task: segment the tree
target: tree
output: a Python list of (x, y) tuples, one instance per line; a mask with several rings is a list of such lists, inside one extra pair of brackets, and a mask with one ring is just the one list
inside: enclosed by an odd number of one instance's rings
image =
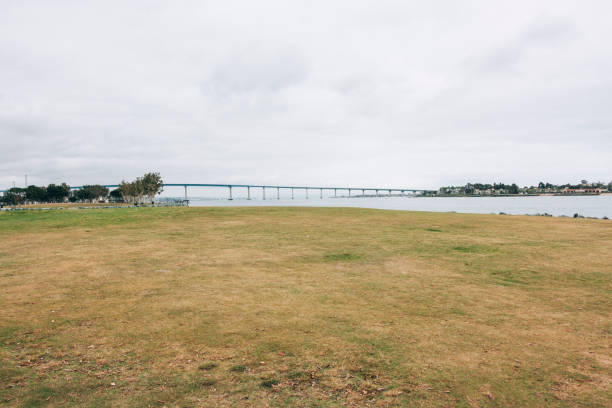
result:
[(121, 192), (119, 188), (112, 190), (109, 195), (111, 201), (123, 201), (123, 196), (122, 198)]
[(129, 203), (133, 203), (135, 199), (135, 192), (134, 185), (135, 184), (126, 182), (123, 180), (119, 185), (118, 189), (124, 201)]
[(46, 202), (48, 198), (47, 195), (47, 191), (46, 187), (40, 187), (33, 185), (29, 185), (26, 190), (26, 199), (31, 202)]
[(150, 172), (145, 174), (140, 180), (141, 180), (143, 190), (143, 194), (150, 200), (148, 201), (153, 201), (155, 196), (159, 194), (163, 191), (163, 181), (159, 173)]
[(101, 199), (108, 197), (109, 192), (108, 188), (104, 187), (100, 185), (85, 185), (82, 189), (78, 190), (76, 195), (79, 200), (99, 201)]
[(143, 193), (143, 186), (142, 182), (140, 178), (132, 182), (128, 182), (122, 181), (119, 186), (119, 190), (125, 202), (134, 203), (140, 203), (142, 199)]
[(508, 192), (511, 194), (517, 194), (519, 193), (519, 189), (517, 185), (514, 182), (509, 188)]
[(135, 199), (135, 203), (139, 204), (142, 203), (144, 194), (144, 184), (142, 180), (142, 178), (138, 177), (134, 182), (132, 182), (133, 186), (133, 190)]
[(92, 201), (96, 198), (92, 191), (84, 186), (85, 187), (74, 192), (74, 195), (77, 200), (82, 202), (87, 201)]
[(47, 197), (50, 202), (63, 202), (70, 194), (70, 188), (65, 182), (60, 185), (50, 184), (47, 188)]
[(159, 173), (147, 173), (142, 177), (138, 177), (135, 181), (131, 182), (122, 181), (117, 190), (125, 202), (138, 203), (142, 203), (145, 196), (152, 201), (156, 195), (163, 191), (163, 182)]
[(26, 198), (26, 189), (13, 187), (6, 192), (2, 198), (3, 202), (9, 205), (19, 205), (24, 203)]

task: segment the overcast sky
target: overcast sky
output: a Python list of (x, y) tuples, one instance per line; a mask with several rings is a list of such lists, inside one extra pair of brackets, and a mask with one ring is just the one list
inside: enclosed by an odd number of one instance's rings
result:
[(131, 179), (147, 171), (160, 171), (166, 182), (239, 183), (265, 183), (436, 188), (441, 185), (499, 181), (532, 184), (542, 181), (612, 180), (612, 1), (597, 1), (455, 1), (227, 1), (59, 1), (0, 0), (0, 186), (23, 185), (26, 172), (32, 185), (56, 182), (109, 184)]

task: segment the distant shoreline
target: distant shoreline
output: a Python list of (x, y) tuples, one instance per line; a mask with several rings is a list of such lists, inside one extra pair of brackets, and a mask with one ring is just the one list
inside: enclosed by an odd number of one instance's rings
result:
[(440, 197), (476, 197), (480, 198), (491, 197), (536, 197), (540, 196), (545, 197), (549, 197), (553, 196), (558, 197), (566, 197), (589, 196), (612, 195), (612, 193), (593, 193), (573, 194), (551, 193), (543, 193), (541, 194), (508, 194), (486, 195), (480, 195), (474, 194), (472, 195), (464, 194), (426, 195), (418, 196), (421, 197), (433, 197), (431, 198)]

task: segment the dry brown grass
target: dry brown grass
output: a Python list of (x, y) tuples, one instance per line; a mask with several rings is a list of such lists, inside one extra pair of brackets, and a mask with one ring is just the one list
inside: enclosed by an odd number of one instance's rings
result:
[(611, 406), (612, 222), (602, 220), (422, 213), (353, 209), (299, 208), (143, 208), (137, 209), (44, 212), (0, 214), (0, 401), (9, 406), (452, 406)]

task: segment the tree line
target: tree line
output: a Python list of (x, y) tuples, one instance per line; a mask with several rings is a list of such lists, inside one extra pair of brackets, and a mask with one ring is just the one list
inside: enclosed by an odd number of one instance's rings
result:
[(31, 185), (26, 188), (12, 187), (0, 197), (0, 203), (8, 205), (20, 205), (30, 203), (53, 203), (76, 202), (87, 202), (91, 203), (108, 201), (133, 203), (138, 204), (143, 203), (147, 200), (152, 202), (155, 196), (163, 191), (163, 181), (159, 173), (151, 172), (131, 182), (122, 181), (118, 188), (112, 191), (101, 185), (84, 185), (81, 189), (71, 190), (69, 185), (65, 183), (42, 186)]
[(515, 183), (510, 184), (498, 183), (488, 184), (490, 183), (468, 183), (462, 186), (452, 186), (442, 187), (436, 192), (430, 194), (432, 195), (503, 195), (507, 194), (511, 195), (524, 194), (561, 193), (565, 188), (574, 189), (596, 188), (612, 192), (612, 182), (606, 184), (605, 182), (588, 182), (586, 179), (577, 184), (568, 183), (559, 185), (546, 182), (539, 182), (537, 186), (528, 186), (520, 187)]

